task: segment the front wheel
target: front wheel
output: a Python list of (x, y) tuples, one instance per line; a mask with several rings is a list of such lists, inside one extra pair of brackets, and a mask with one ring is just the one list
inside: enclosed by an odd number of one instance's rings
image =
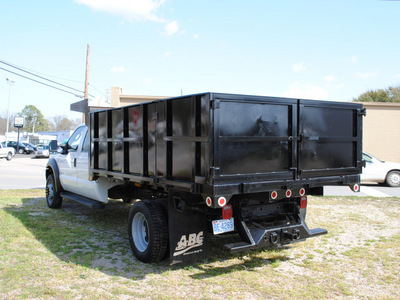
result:
[(400, 187), (400, 172), (398, 171), (393, 171), (389, 172), (386, 178), (386, 184), (392, 187)]
[(152, 263), (161, 261), (164, 257), (167, 251), (168, 245), (168, 225), (166, 216), (160, 204), (149, 200), (144, 200), (135, 203), (131, 208), (128, 221), (128, 231), (131, 248), (135, 256), (141, 261), (147, 263)]
[(12, 153), (10, 152), (9, 151), (6, 158), (8, 162), (9, 161), (12, 159)]
[(47, 176), (46, 187), (46, 200), (49, 208), (60, 208), (62, 204), (62, 198), (59, 191), (57, 191), (57, 190), (53, 173)]

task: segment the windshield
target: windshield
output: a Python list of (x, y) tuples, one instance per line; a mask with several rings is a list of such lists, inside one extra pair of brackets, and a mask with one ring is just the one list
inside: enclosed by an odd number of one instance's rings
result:
[(364, 152), (363, 155), (363, 160), (365, 160), (367, 162), (372, 162), (374, 159), (380, 162), (384, 162), (375, 157), (371, 155)]

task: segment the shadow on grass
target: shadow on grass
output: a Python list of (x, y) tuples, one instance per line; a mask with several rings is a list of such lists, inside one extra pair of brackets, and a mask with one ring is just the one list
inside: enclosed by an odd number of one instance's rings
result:
[(218, 267), (205, 264), (198, 264), (193, 267), (200, 271), (200, 272), (189, 276), (194, 279), (205, 279), (218, 276), (240, 271), (256, 271), (256, 269), (264, 266), (269, 265), (273, 267), (278, 265), (283, 262), (289, 259), (285, 254), (284, 256), (282, 249), (274, 251), (279, 253), (278, 257), (266, 258), (260, 257), (252, 252), (257, 252), (257, 250), (250, 251), (243, 254), (244, 256), (239, 258), (240, 262), (226, 266), (222, 266)]
[[(193, 268), (201, 271), (190, 277), (197, 279), (202, 279), (226, 274), (243, 270), (250, 271), (266, 265), (273, 265), (289, 259), (282, 250), (273, 250), (266, 254), (261, 250), (254, 250), (235, 255), (223, 248), (223, 244), (228, 243), (226, 238), (210, 238), (210, 255), (206, 261), (170, 266), (167, 260), (157, 264), (145, 264), (139, 261), (134, 257), (130, 248), (127, 232), (127, 223), (129, 212), (131, 206), (119, 201), (110, 201), (104, 210), (92, 210), (70, 201), (64, 201), (62, 209), (49, 209), (44, 198), (22, 198), (22, 206), (15, 205), (3, 206), (3, 210), (20, 221), (34, 236), (38, 241), (60, 260), (67, 263), (71, 263), (102, 272), (108, 275), (122, 277), (135, 280), (142, 280), (149, 274), (161, 274), (165, 272), (183, 269), (187, 270)], [(236, 257), (234, 264), (224, 263), (214, 266), (216, 262), (223, 262)], [(26, 252), (26, 249), (16, 249), (12, 250)], [(42, 255), (48, 255), (45, 251)]]

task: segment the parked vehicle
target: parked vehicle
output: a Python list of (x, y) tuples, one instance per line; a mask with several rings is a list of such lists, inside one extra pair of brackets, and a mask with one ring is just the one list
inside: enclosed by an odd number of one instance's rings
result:
[(129, 202), (133, 199), (141, 199), (132, 205), (128, 220), (128, 233), (132, 251), (139, 260), (149, 263), (161, 261), (168, 253), (172, 264), (207, 257), (209, 236), (236, 233), (236, 240), (225, 246), (233, 252), (289, 244), (327, 233), (325, 229), (309, 229), (305, 222), (308, 195), (322, 195), (324, 185), (350, 185), (354, 191), (358, 191), (362, 164), (362, 116), (366, 114), (361, 104), (211, 93), (206, 93), (162, 100), (89, 113), (89, 128), (85, 125), (79, 126), (63, 147), (63, 152), (50, 157), (46, 170), (46, 197), (49, 208), (60, 208), (64, 199), (73, 200), (92, 208), (103, 208), (110, 198)]
[(391, 187), (400, 187), (400, 163), (390, 162), (386, 162), (382, 161), (375, 157), (370, 154), (363, 152), (363, 158), (366, 163), (365, 167), (363, 169), (361, 176), (361, 183), (369, 183), (373, 182), (377, 183), (386, 184)]
[(0, 144), (0, 158), (6, 158), (9, 162), (15, 154), (15, 149), (11, 147), (2, 146), (5, 144), (4, 142)]
[[(20, 154), (25, 154), (23, 153), (29, 154), (34, 152), (34, 149), (31, 147), (21, 142), (18, 143), (19, 147), (17, 147), (17, 142), (13, 141), (8, 141), (7, 143), (7, 147), (12, 147)], [(5, 143), (4, 141), (3, 143)]]
[(30, 147), (35, 151), (37, 151), (37, 146), (31, 143), (25, 142), (24, 143), (25, 145)]
[(39, 144), (37, 146), (37, 150), (35, 152), (35, 157), (44, 157), (49, 158), (50, 156), (50, 152), (49, 145)]

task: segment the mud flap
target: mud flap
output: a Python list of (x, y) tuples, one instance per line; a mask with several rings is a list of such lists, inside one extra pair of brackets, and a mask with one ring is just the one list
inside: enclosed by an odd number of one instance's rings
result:
[(208, 255), (207, 228), (207, 221), (205, 216), (197, 211), (188, 209), (180, 198), (173, 196), (171, 192), (168, 201), (168, 212), (169, 234), (170, 256), (170, 264), (192, 261), (206, 258)]

